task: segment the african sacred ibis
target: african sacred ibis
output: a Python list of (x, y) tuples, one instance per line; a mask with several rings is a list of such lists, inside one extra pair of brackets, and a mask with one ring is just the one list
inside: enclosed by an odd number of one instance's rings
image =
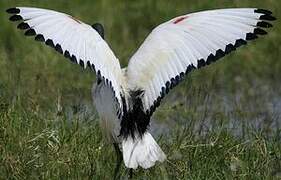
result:
[[(35, 40), (41, 41), (50, 46), (70, 60), (79, 64), (84, 68), (89, 67), (97, 74), (97, 82), (93, 89), (93, 99), (97, 110), (100, 116), (100, 123), (105, 135), (109, 141), (113, 143), (119, 157), (123, 155), (123, 159), (126, 167), (135, 169), (141, 167), (146, 169), (152, 167), (158, 161), (162, 162), (167, 158), (148, 130), (151, 117), (165, 95), (182, 80), (187, 73), (216, 61), (247, 42), (267, 33), (263, 28), (273, 27), (269, 22), (275, 20), (270, 11), (256, 8), (241, 8), (210, 10), (180, 16), (162, 24), (154, 29), (131, 59), (127, 68), (121, 69), (119, 62), (105, 40), (103, 28), (101, 24), (88, 25), (69, 15), (51, 10), (23, 7), (17, 7), (6, 10), (11, 14), (10, 21), (21, 21), (17, 28), (25, 31), (26, 36), (35, 36)], [(118, 171), (122, 158), (119, 158), (119, 164), (116, 168)]]

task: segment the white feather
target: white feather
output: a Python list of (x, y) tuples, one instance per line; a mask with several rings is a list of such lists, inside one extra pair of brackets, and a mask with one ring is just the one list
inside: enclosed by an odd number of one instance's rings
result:
[(135, 140), (130, 137), (122, 141), (123, 157), (126, 167), (136, 169), (140, 166), (145, 169), (147, 169), (153, 166), (154, 166), (157, 161), (162, 162), (166, 159), (166, 157), (164, 153), (156, 142), (153, 138), (150, 133), (149, 134), (148, 132), (144, 134), (142, 138), (138, 137)]
[[(123, 77), (120, 65), (118, 60), (107, 44), (95, 30), (90, 26), (76, 19), (69, 15), (51, 10), (41, 9), (37, 8), (17, 7), (20, 11), (19, 15), (23, 18), (23, 19), (36, 33), (44, 36), (45, 40), (49, 39), (53, 41), (54, 45), (59, 44), (63, 51), (67, 51), (72, 55), (76, 57), (78, 64), (81, 59), (84, 63), (84, 69), (89, 61), (94, 65), (95, 65), (95, 69), (100, 71), (102, 76), (103, 76), (110, 81), (112, 81), (113, 88), (116, 93), (116, 97), (120, 103), (121, 101), (121, 97), (120, 93), (121, 85), (123, 81)], [(120, 109), (122, 109), (122, 104), (120, 104)]]
[[(262, 14), (260, 13), (256, 13), (254, 8), (243, 8), (233, 9), (226, 9), (212, 10), (188, 14), (174, 18), (171, 20), (160, 25), (154, 29), (131, 59), (128, 66), (128, 73), (127, 71), (129, 87), (141, 87), (150, 92), (146, 92), (143, 101), (148, 111), (158, 97), (156, 92), (161, 92), (162, 87), (165, 87), (165, 83), (170, 81), (171, 79), (184, 72), (189, 65), (198, 66), (198, 60), (202, 59), (206, 62), (210, 54), (215, 55), (218, 50), (225, 51), (227, 45), (231, 44), (235, 45), (236, 41), (241, 39), (246, 40), (246, 33), (253, 33)], [(155, 63), (159, 63), (157, 67), (152, 69), (151, 66), (155, 67)], [(162, 85), (159, 85), (159, 81), (156, 79), (161, 79)], [(152, 88), (157, 88), (156, 90)]]

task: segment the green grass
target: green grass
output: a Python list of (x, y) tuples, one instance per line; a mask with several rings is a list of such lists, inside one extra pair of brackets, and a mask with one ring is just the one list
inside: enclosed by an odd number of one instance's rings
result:
[[(114, 148), (104, 141), (97, 122), (98, 117), (91, 103), (91, 87), (95, 79), (94, 74), (70, 63), (52, 50), (23, 36), (8, 19), (5, 9), (16, 6), (33, 6), (53, 9), (71, 14), (90, 24), (100, 21), (105, 27), (106, 39), (120, 60), (123, 67), (128, 64), (128, 60), (144, 39), (155, 26), (178, 15), (201, 10), (228, 7), (258, 7), (272, 10), (279, 20), (281, 1), (275, 0), (266, 1), (258, 0), (254, 2), (249, 0), (237, 1), (213, 0), (215, 1), (202, 0), (198, 1), (166, 0), (157, 1), (147, 0), (137, 1), (91, 0), (53, 1), (11, 0), (0, 2), (0, 128), (0, 179), (112, 179), (115, 162)], [(281, 58), (281, 22), (276, 21), (268, 36), (262, 37), (212, 65), (190, 74), (185, 81), (169, 94), (152, 119), (157, 123), (154, 133), (168, 158), (166, 162), (147, 170), (139, 169), (133, 173), (136, 179), (281, 179), (281, 136), (280, 131), (281, 117)], [(121, 175), (126, 176), (126, 167), (122, 166)], [(62, 106), (62, 113), (57, 112)]]

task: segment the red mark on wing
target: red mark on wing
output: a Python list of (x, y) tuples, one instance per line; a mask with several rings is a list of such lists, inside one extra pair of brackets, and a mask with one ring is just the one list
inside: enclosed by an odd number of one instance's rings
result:
[(186, 17), (180, 17), (173, 22), (175, 24), (177, 24), (184, 20), (188, 18), (188, 16), (184, 16)]

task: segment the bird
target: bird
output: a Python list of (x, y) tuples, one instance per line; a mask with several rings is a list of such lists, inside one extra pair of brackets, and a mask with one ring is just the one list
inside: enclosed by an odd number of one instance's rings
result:
[(19, 21), (17, 28), (24, 31), (25, 36), (32, 36), (36, 40), (44, 43), (75, 63), (80, 65), (83, 69), (90, 68), (96, 76), (96, 81), (93, 86), (92, 93), (92, 98), (99, 116), (100, 125), (106, 140), (114, 145), (117, 156), (117, 164), (115, 170), (116, 175), (123, 161), (126, 167), (131, 170), (140, 167), (146, 169), (153, 167), (158, 162), (164, 162), (167, 158), (165, 154), (151, 134), (149, 128), (151, 118), (153, 114), (160, 105), (162, 99), (191, 72), (206, 66), (212, 64), (238, 48), (259, 37), (267, 34), (266, 28), (273, 27), (271, 21), (277, 20), (269, 10), (257, 8), (229, 8), (200, 11), (179, 16), (161, 24), (152, 30), (141, 46), (130, 59), (127, 67), (121, 68), (119, 61), (105, 39), (104, 26), (99, 23), (89, 25), (70, 15), (52, 10), (32, 7), (14, 7), (6, 10), (10, 15), (10, 21)]

